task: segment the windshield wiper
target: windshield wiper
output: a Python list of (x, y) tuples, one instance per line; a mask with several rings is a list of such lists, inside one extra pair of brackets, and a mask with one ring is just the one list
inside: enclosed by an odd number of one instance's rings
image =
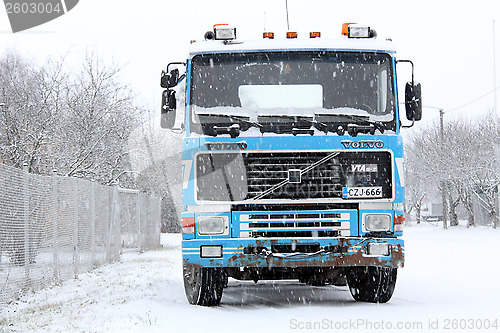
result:
[[(241, 131), (246, 131), (250, 126), (259, 127), (264, 127), (260, 123), (249, 120), (249, 117), (239, 116), (235, 115), (219, 114), (198, 114), (203, 131), (206, 135), (216, 136), (220, 134), (229, 134), (233, 138), (238, 137)], [(225, 118), (221, 120), (217, 120), (217, 118)], [(230, 120), (226, 121), (225, 119)]]
[[(373, 135), (378, 128), (382, 134), (386, 128), (386, 126), (383, 122), (371, 120), (368, 115), (355, 115), (351, 114), (339, 113), (325, 114), (321, 113), (319, 114), (315, 114), (316, 118), (327, 117), (331, 117), (333, 118), (338, 117), (342, 118), (347, 118), (356, 122), (356, 123), (346, 125), (347, 129), (345, 128), (341, 125), (338, 125), (337, 128), (331, 129), (339, 135), (343, 135), (345, 132), (347, 130), (348, 134), (355, 137), (359, 133), (368, 133)], [(330, 126), (326, 125), (325, 130), (326, 132)], [(335, 121), (335, 124), (340, 123), (342, 121)], [(360, 125), (359, 123), (364, 124)]]
[(206, 114), (206, 116), (210, 116), (228, 118), (232, 122), (234, 122), (233, 119), (247, 124), (256, 127), (263, 127), (263, 125), (257, 122), (249, 120), (249, 117), (235, 115), (219, 114)]
[(311, 127), (311, 125), (318, 126), (326, 126), (326, 124), (320, 123), (318, 121), (314, 120), (312, 116), (281, 115), (277, 114), (276, 115), (270, 114), (268, 115), (259, 115), (258, 118), (259, 122), (264, 126), (260, 129), (262, 133), (267, 132), (271, 132), (279, 134), (284, 133), (291, 133), (294, 135), (298, 135), (305, 134), (314, 135), (314, 131)]
[(205, 126), (204, 129), (204, 133), (211, 136), (216, 136), (220, 134), (228, 134), (232, 137), (230, 138), (235, 138), (239, 136), (241, 131), (240, 125), (238, 124), (233, 124), (233, 125), (225, 127), (226, 126), (215, 126), (217, 125), (209, 126)]
[(348, 134), (352, 136), (357, 136), (358, 133), (369, 133), (374, 136), (376, 129), (380, 130), (381, 133), (383, 133), (385, 129), (385, 124), (380, 122), (374, 121), (364, 116), (356, 115), (345, 115), (349, 118), (358, 122), (361, 122), (369, 126), (361, 126), (358, 124), (347, 124), (347, 130)]

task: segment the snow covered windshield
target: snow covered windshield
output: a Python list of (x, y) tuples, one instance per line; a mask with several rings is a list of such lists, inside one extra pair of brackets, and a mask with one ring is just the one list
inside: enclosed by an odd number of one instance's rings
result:
[(379, 129), (393, 129), (395, 108), (391, 57), (387, 54), (378, 53), (311, 51), (297, 51), (295, 52), (277, 52), (197, 55), (192, 60), (190, 104), (192, 108), (191, 116), (194, 129), (198, 128), (210, 132), (210, 126), (230, 126), (239, 125), (243, 131), (251, 127), (259, 127), (261, 132), (270, 131), (286, 132), (286, 128), (307, 127), (316, 127), (324, 132), (341, 124), (360, 124), (364, 125), (376, 123)]

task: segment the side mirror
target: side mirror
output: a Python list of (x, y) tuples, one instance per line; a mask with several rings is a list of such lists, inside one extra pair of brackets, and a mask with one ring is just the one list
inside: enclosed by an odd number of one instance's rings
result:
[(169, 74), (168, 72), (162, 70), (160, 86), (163, 88), (171, 88), (176, 86), (179, 82), (180, 81), (179, 76), (179, 70), (177, 69), (172, 69)]
[(406, 115), (408, 120), (413, 121), (417, 121), (421, 120), (422, 114), (422, 104), (421, 91), (421, 87), (420, 83), (407, 82), (405, 89), (405, 99)]
[(161, 113), (161, 127), (164, 128), (171, 129), (174, 127), (176, 116), (176, 99), (174, 90), (164, 90), (162, 94)]
[(176, 116), (176, 99), (175, 92), (172, 88), (176, 86), (186, 77), (186, 73), (180, 75), (179, 69), (175, 68), (169, 71), (170, 66), (175, 65), (181, 65), (186, 66), (186, 63), (180, 62), (172, 62), (167, 65), (167, 70), (162, 70), (161, 76), (160, 87), (167, 89), (162, 92), (161, 115), (161, 128), (171, 129), (174, 127)]

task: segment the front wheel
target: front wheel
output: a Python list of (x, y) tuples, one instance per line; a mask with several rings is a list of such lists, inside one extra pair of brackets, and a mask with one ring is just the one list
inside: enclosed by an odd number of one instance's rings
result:
[(367, 267), (353, 268), (349, 274), (347, 274), (347, 281), (351, 294), (356, 301), (370, 302), (375, 303), (385, 303), (390, 300), (394, 291), (397, 277), (397, 268), (375, 267)]
[(219, 305), (222, 296), (225, 279), (225, 275), (222, 269), (219, 268), (189, 267), (184, 266), (183, 270), (184, 276), (184, 284), (186, 297), (189, 303), (194, 305), (209, 306), (214, 306)]

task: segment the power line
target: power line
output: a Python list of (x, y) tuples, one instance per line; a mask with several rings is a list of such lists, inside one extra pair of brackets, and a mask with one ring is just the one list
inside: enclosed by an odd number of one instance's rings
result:
[(489, 95), (494, 92), (496, 92), (499, 88), (500, 90), (500, 86), (499, 86), (494, 89), (481, 96), (470, 101), (462, 105), (446, 111), (447, 113), (455, 111), (461, 108), (469, 105)]
[[(450, 113), (458, 110), (464, 107), (474, 103), (480, 100), (494, 92), (495, 92), (500, 89), (500, 85), (498, 87), (480, 96), (461, 105), (457, 107), (450, 109), (445, 112), (443, 110), (443, 113)], [(425, 124), (434, 120), (440, 116), (435, 116), (421, 123)], [(440, 108), (431, 106), (427, 106), (423, 105), (424, 109), (425, 108), (442, 109)], [(403, 103), (398, 103), (403, 105), (405, 104)]]

